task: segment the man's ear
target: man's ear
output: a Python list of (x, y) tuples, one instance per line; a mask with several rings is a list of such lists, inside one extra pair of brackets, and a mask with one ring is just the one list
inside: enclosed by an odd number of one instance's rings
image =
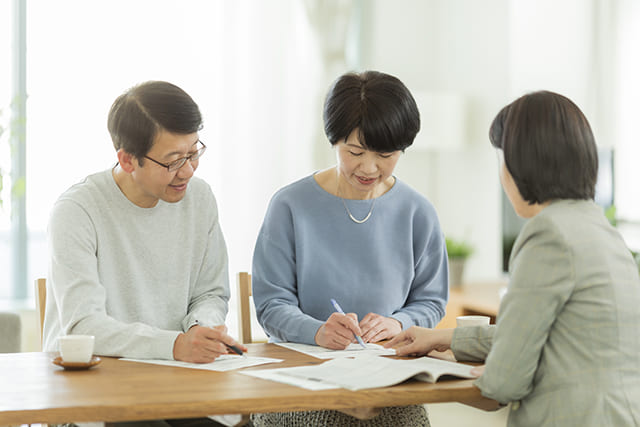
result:
[(132, 173), (139, 164), (135, 156), (127, 152), (120, 148), (117, 152), (117, 156), (121, 169), (127, 173)]

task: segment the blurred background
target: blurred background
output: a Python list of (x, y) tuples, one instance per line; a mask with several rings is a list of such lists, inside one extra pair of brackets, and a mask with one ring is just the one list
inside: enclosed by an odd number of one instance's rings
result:
[[(562, 93), (579, 105), (591, 122), (604, 161), (598, 191), (603, 209), (615, 204), (615, 219), (631, 249), (639, 248), (637, 226), (640, 219), (638, 122), (640, 91), (640, 2), (630, 0), (325, 0), (221, 1), (117, 0), (88, 2), (80, 0), (17, 0), (0, 2), (0, 98), (1, 122), (0, 163), (4, 185), (0, 192), (0, 306), (28, 310), (33, 307), (33, 278), (47, 276), (46, 226), (51, 207), (61, 193), (87, 175), (113, 166), (116, 158), (105, 124), (111, 102), (129, 87), (147, 80), (168, 80), (185, 89), (201, 107), (205, 122), (200, 137), (209, 146), (196, 174), (208, 181), (218, 199), (221, 222), (229, 250), (231, 288), (235, 293), (235, 272), (250, 271), (253, 246), (270, 197), (279, 187), (335, 163), (335, 153), (323, 135), (321, 118), (324, 96), (332, 81), (346, 71), (373, 69), (396, 75), (412, 90), (421, 110), (422, 130), (397, 167), (396, 176), (413, 186), (435, 205), (445, 234), (474, 247), (463, 274), (469, 286), (504, 279), (503, 247), (515, 238), (521, 224), (504, 200), (498, 177), (497, 158), (487, 138), (489, 124), (500, 108), (526, 92), (543, 89)], [(233, 333), (236, 319), (233, 311), (228, 320)]]

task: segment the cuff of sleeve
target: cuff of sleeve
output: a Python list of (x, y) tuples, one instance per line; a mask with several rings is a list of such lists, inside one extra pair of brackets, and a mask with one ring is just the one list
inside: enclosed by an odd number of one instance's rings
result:
[(161, 359), (170, 360), (174, 360), (173, 351), (175, 341), (181, 332), (179, 331), (163, 331), (159, 339), (160, 347), (158, 350), (160, 353)]
[(198, 324), (202, 326), (212, 327), (220, 325), (224, 325), (224, 318), (220, 320), (214, 316), (199, 316), (195, 313), (191, 313), (184, 318), (182, 322), (182, 327), (184, 332), (188, 331), (191, 327)]
[(318, 345), (315, 341), (315, 337), (319, 329), (324, 323), (320, 321), (315, 319), (309, 319), (302, 323), (300, 330), (300, 342), (305, 343), (303, 344)]
[(481, 362), (485, 360), (486, 354), (484, 347), (490, 348), (490, 343), (481, 343), (482, 338), (480, 333), (484, 327), (482, 326), (472, 326), (468, 327), (463, 327), (455, 328), (453, 332), (452, 341), (450, 347), (456, 359), (460, 360), (476, 362)]
[(401, 324), (402, 330), (405, 330), (414, 325), (414, 323), (411, 318), (408, 314), (401, 312), (399, 312), (389, 316), (399, 321)]

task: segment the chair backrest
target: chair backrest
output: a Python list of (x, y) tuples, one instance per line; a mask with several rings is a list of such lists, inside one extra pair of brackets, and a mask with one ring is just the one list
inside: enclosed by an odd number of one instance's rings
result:
[(251, 274), (247, 272), (237, 272), (238, 318), (239, 339), (242, 344), (252, 343), (251, 318), (251, 302), (250, 298), (252, 294)]
[(43, 327), (45, 311), (46, 301), (46, 278), (37, 278), (34, 283), (35, 287), (36, 309), (39, 321), (38, 323), (39, 327), (40, 343), (42, 347), (43, 335)]

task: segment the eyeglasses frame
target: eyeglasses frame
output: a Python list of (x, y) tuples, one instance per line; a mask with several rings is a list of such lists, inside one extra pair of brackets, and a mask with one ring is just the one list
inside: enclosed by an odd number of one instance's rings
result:
[(167, 171), (171, 173), (177, 171), (182, 168), (187, 161), (193, 162), (198, 160), (203, 155), (207, 147), (199, 138), (194, 145), (199, 143), (203, 146), (195, 152), (190, 155), (177, 159), (168, 164), (163, 163), (156, 160), (146, 155), (143, 157), (163, 167), (167, 168)]

